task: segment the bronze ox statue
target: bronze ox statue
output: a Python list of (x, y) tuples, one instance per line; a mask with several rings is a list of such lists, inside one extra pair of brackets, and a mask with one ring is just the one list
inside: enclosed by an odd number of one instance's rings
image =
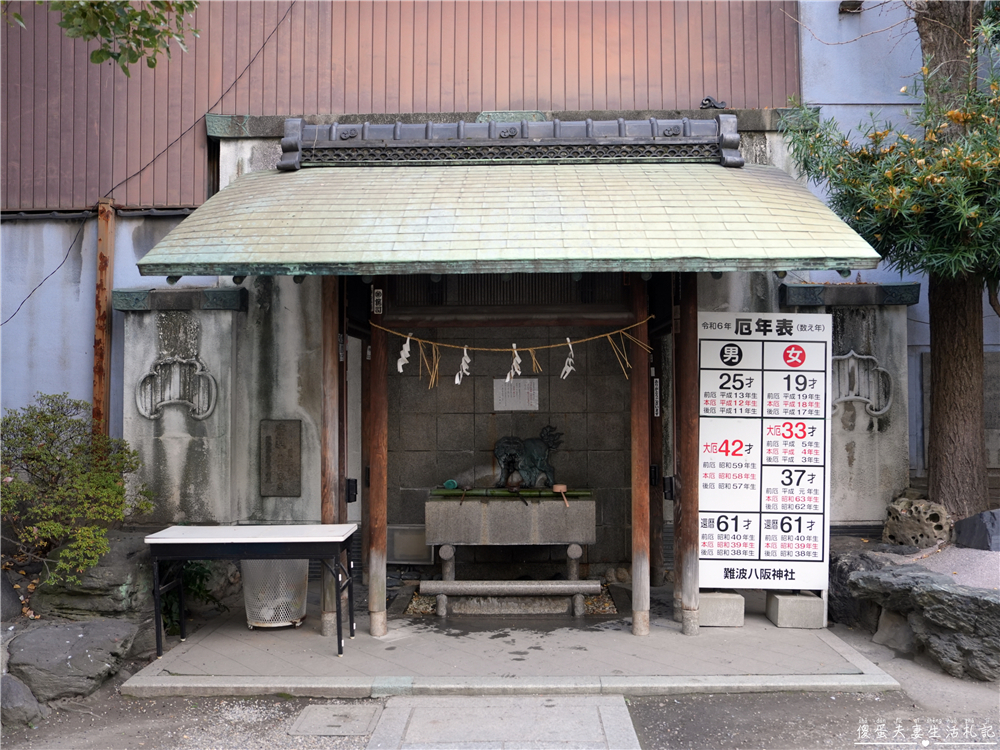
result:
[(551, 487), (555, 481), (554, 470), (548, 459), (550, 453), (558, 448), (562, 442), (562, 433), (558, 433), (553, 426), (549, 425), (542, 429), (539, 438), (523, 439), (511, 436), (501, 438), (495, 443), (494, 454), (500, 467), (500, 477), (495, 486), (500, 487), (514, 486), (510, 476), (517, 471), (522, 481), (516, 486), (535, 487), (541, 475), (545, 475), (545, 486)]

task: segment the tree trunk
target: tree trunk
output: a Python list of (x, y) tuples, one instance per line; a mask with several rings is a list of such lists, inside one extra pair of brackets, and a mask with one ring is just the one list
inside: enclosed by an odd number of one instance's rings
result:
[(970, 60), (967, 55), (967, 41), (972, 38), (974, 28), (982, 18), (984, 6), (983, 0), (911, 0), (908, 4), (912, 10), (920, 39), (923, 56), (938, 80), (950, 81), (958, 90), (963, 89), (969, 73)]
[(929, 293), (931, 356), (931, 405), (928, 429), (929, 495), (931, 500), (943, 504), (957, 520), (988, 509), (985, 433), (982, 279), (974, 277), (951, 279), (929, 276)]
[[(985, 439), (982, 278), (964, 277), (951, 279), (931, 275), (928, 282), (931, 343), (931, 406), (928, 425), (929, 498), (944, 505), (956, 520), (986, 510), (988, 505)], [(908, 0), (920, 38), (923, 57), (932, 74), (926, 78), (925, 96), (947, 109), (957, 106), (961, 92), (970, 82), (970, 66), (976, 65), (975, 56), (968, 56), (967, 41), (972, 38), (974, 26), (981, 20), (984, 6), (982, 0)], [(958, 129), (954, 127), (939, 136), (945, 141), (954, 136)]]

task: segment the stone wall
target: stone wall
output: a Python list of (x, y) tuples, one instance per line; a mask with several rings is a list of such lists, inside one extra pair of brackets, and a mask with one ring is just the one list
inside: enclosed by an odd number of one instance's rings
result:
[[(321, 366), (320, 280), (313, 276), (297, 286), (291, 278), (249, 277), (241, 285), (248, 291), (245, 311), (193, 309), (134, 311), (125, 312), (124, 435), (142, 458), (141, 480), (152, 490), (155, 509), (148, 523), (287, 523), (320, 520)], [(289, 420), (300, 423), (300, 492), (293, 496), (265, 496), (261, 490), (261, 420)], [(169, 361), (179, 357), (190, 364), (174, 373)], [(191, 369), (199, 371), (197, 386), (185, 381)], [(184, 400), (192, 398), (199, 403), (193, 408)]]
[[(827, 308), (834, 315), (833, 349), (834, 361), (832, 381), (828, 390), (830, 404), (840, 399), (832, 414), (831, 447), (831, 523), (880, 522), (885, 519), (887, 505), (909, 486), (908, 377), (906, 338), (907, 307), (900, 305), (886, 306), (856, 306)], [(851, 351), (860, 356), (852, 361), (844, 359)]]
[[(142, 461), (139, 477), (153, 492), (154, 509), (149, 522), (168, 524), (176, 522), (225, 523), (232, 519), (229, 487), (233, 380), (232, 351), (232, 330), (234, 313), (170, 310), (126, 315), (124, 382), (128, 398), (124, 398), (124, 437), (138, 451)], [(179, 403), (163, 404), (163, 398), (195, 398), (194, 409)], [(192, 365), (170, 364), (175, 359), (184, 359)], [(190, 377), (193, 369), (201, 368), (197, 376)]]
[[(395, 368), (403, 338), (390, 336), (388, 523), (393, 524), (423, 524), (428, 489), (453, 478), (461, 486), (490, 487), (500, 475), (493, 451), (497, 439), (511, 435), (523, 438), (537, 437), (543, 427), (550, 424), (563, 434), (562, 445), (550, 458), (558, 481), (574, 489), (592, 489), (597, 502), (597, 544), (590, 545), (585, 563), (616, 563), (630, 559), (630, 386), (607, 340), (573, 346), (575, 370), (565, 381), (558, 378), (569, 350), (564, 346), (535, 353), (543, 372), (533, 373), (528, 347), (593, 336), (601, 329), (542, 327), (538, 328), (447, 328), (415, 330), (412, 335), (426, 340), (505, 350), (496, 352), (471, 352), (471, 375), (456, 386), (453, 379), (461, 357), (461, 350), (441, 348), (440, 385), (429, 390), (426, 368), (421, 378), (417, 343), (412, 343), (410, 361), (401, 375)], [(522, 354), (522, 378), (538, 378), (539, 411), (494, 411), (494, 379), (504, 379), (511, 366), (510, 344), (515, 343)], [(481, 548), (475, 552), (480, 562), (503, 559), (502, 550)], [(547, 557), (549, 550), (520, 550), (517, 554), (534, 558)]]

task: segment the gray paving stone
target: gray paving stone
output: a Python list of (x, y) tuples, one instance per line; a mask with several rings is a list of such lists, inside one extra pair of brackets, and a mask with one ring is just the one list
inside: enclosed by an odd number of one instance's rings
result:
[(375, 677), (372, 682), (372, 697), (382, 697), (389, 696), (408, 695), (412, 693), (413, 677)]
[(375, 730), (381, 711), (380, 706), (368, 705), (315, 705), (307, 707), (301, 712), (293, 725), (288, 731), (288, 735), (319, 736), (354, 736), (367, 735)]
[(623, 696), (423, 696), (390, 698), (367, 748), (397, 748), (408, 750), (458, 750), (462, 748), (473, 750), (538, 750), (542, 748), (564, 748), (576, 750), (636, 750), (640, 747)]

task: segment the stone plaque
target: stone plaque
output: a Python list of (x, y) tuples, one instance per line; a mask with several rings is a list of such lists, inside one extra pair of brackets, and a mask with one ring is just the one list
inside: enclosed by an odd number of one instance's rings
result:
[(301, 497), (301, 420), (262, 420), (260, 428), (260, 496)]

